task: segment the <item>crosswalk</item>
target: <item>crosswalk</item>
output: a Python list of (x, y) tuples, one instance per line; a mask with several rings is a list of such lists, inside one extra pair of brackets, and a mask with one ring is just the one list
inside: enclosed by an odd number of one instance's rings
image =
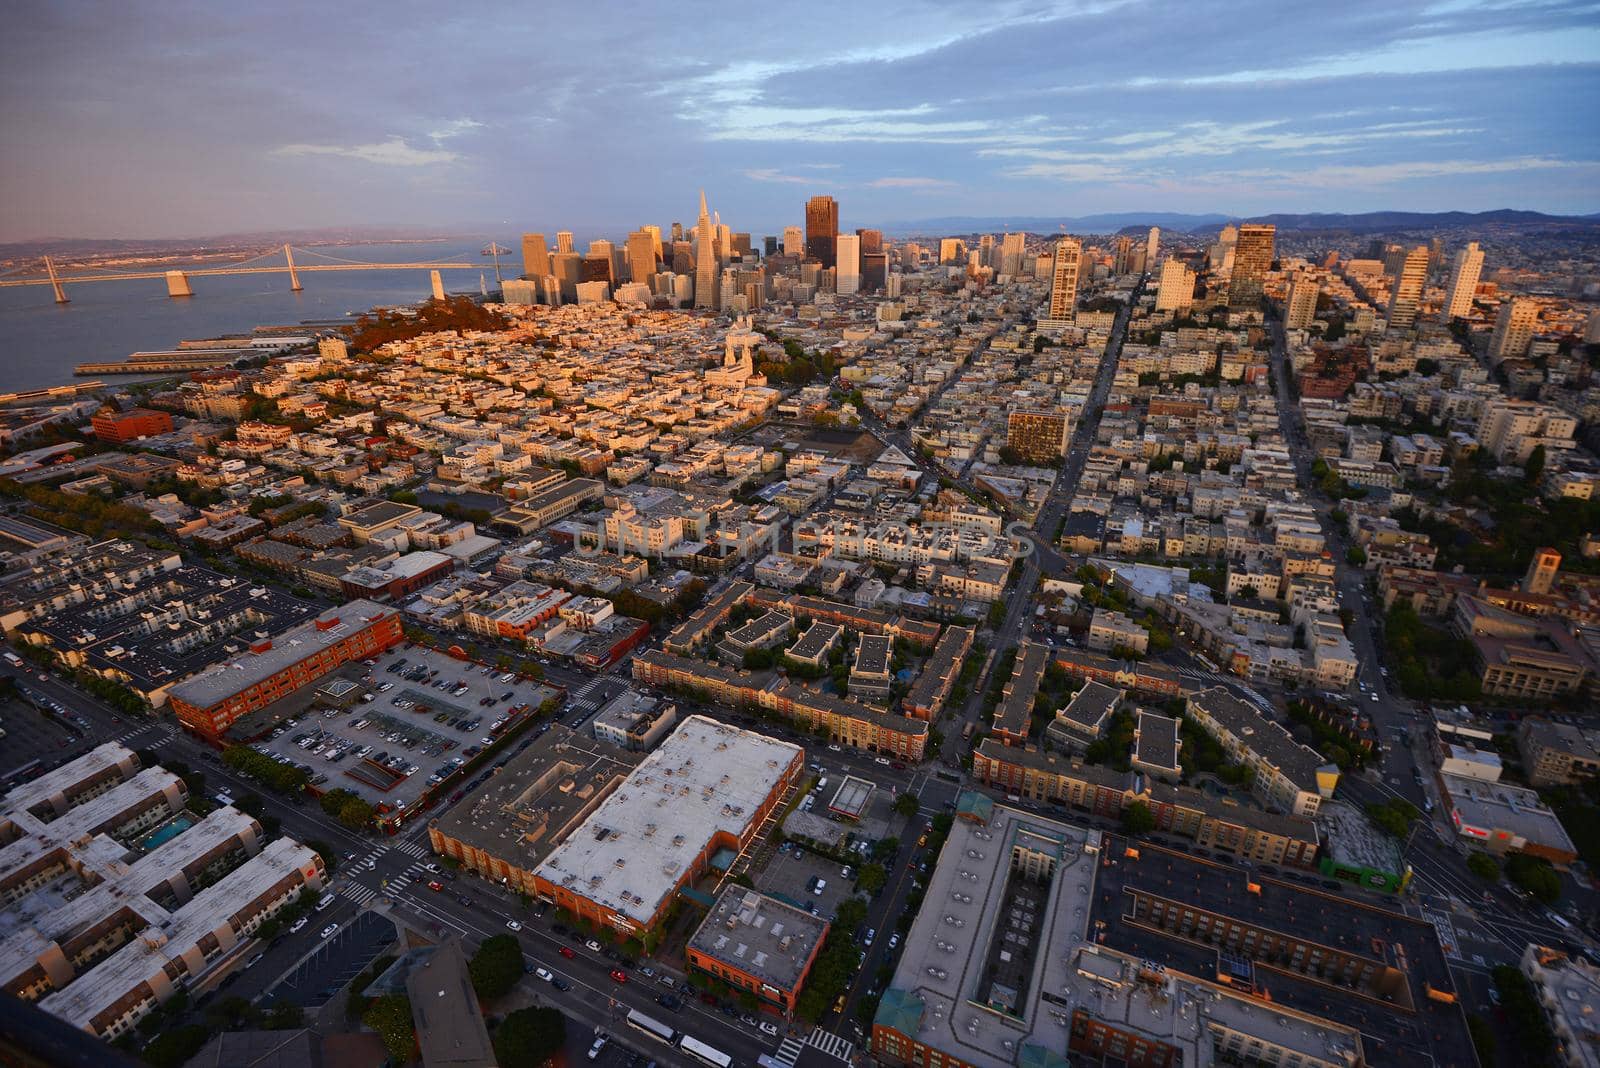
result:
[(365, 907), (379, 896), (378, 891), (363, 884), (351, 882), (344, 885), (339, 891), (340, 895), (355, 903), (359, 907)]
[(408, 839), (397, 843), (392, 847), (401, 852), (418, 859), (426, 859), (432, 855), (429, 849), (417, 841)]
[(841, 1060), (850, 1061), (854, 1051), (854, 1044), (850, 1041), (816, 1026), (806, 1040), (806, 1044)]
[(798, 1058), (805, 1048), (805, 1044), (791, 1036), (785, 1036), (782, 1041), (775, 1055), (775, 1059), (793, 1068)]
[(171, 724), (163, 722), (151, 723), (146, 722), (132, 727), (115, 736), (112, 740), (119, 743), (125, 743), (138, 738), (143, 746), (159, 745), (175, 736), (176, 728)]
[(606, 677), (602, 675), (592, 678), (573, 694), (571, 701), (573, 708), (586, 712), (592, 711), (598, 708), (602, 701), (591, 696), (602, 684)]

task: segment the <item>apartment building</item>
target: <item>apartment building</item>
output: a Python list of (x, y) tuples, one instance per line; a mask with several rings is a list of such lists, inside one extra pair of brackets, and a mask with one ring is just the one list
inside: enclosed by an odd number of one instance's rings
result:
[(1222, 746), (1229, 759), (1253, 768), (1255, 775), (1251, 792), (1265, 804), (1298, 816), (1314, 816), (1322, 799), (1332, 797), (1339, 775), (1338, 767), (1325, 761), (1317, 752), (1295, 740), (1283, 727), (1224, 687), (1216, 686), (1187, 695), (1185, 714)]

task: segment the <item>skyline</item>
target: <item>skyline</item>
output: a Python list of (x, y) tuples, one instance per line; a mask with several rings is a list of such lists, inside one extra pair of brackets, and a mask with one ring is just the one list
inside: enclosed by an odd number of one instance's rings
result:
[(1582, 104), (1600, 90), (1600, 29), (1581, 3), (1350, 5), (1331, 18), (1252, 5), (1170, 11), (1116, 1), (1085, 4), (901, 5), (870, 11), (822, 6), (722, 19), (696, 6), (687, 17), (633, 16), (604, 3), (533, 17), (477, 4), (440, 18), (418, 3), (383, 9), (383, 50), (364, 47), (379, 12), (306, 9), (298, 19), (186, 5), (140, 12), (34, 3), (21, 5), (2, 44), (5, 122), (12, 148), (0, 168), (0, 242), (44, 238), (169, 238), (250, 230), (366, 226), (630, 227), (644, 220), (687, 220), (701, 185), (736, 229), (780, 233), (813, 194), (839, 199), (841, 229), (947, 215), (1076, 215), (1147, 210), (1252, 216), (1275, 212), (1518, 208), (1573, 215), (1600, 211), (1595, 119)]

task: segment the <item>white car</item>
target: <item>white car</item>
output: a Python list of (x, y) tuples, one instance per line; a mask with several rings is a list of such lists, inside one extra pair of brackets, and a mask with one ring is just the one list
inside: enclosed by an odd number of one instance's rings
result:
[(321, 938), (326, 939), (338, 929), (338, 923), (331, 923), (322, 930), (320, 934)]
[(534, 972), (538, 978), (548, 983), (552, 981), (554, 976), (549, 970), (542, 967), (537, 967)]
[(518, 920), (508, 920), (506, 926), (510, 931), (519, 932), (522, 928), (522, 926)]
[(297, 933), (308, 925), (309, 921), (307, 917), (302, 916), (293, 923), (289, 929), (289, 934)]
[(779, 1034), (779, 1028), (773, 1023), (766, 1021), (761, 1021), (758, 1025), (761, 1032), (770, 1037), (777, 1037)]

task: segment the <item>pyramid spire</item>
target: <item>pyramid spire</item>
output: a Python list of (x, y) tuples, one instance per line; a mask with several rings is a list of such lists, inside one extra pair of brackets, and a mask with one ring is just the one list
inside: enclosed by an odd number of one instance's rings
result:
[(705, 194), (703, 188), (700, 192), (699, 217), (703, 218), (707, 216), (708, 212)]

